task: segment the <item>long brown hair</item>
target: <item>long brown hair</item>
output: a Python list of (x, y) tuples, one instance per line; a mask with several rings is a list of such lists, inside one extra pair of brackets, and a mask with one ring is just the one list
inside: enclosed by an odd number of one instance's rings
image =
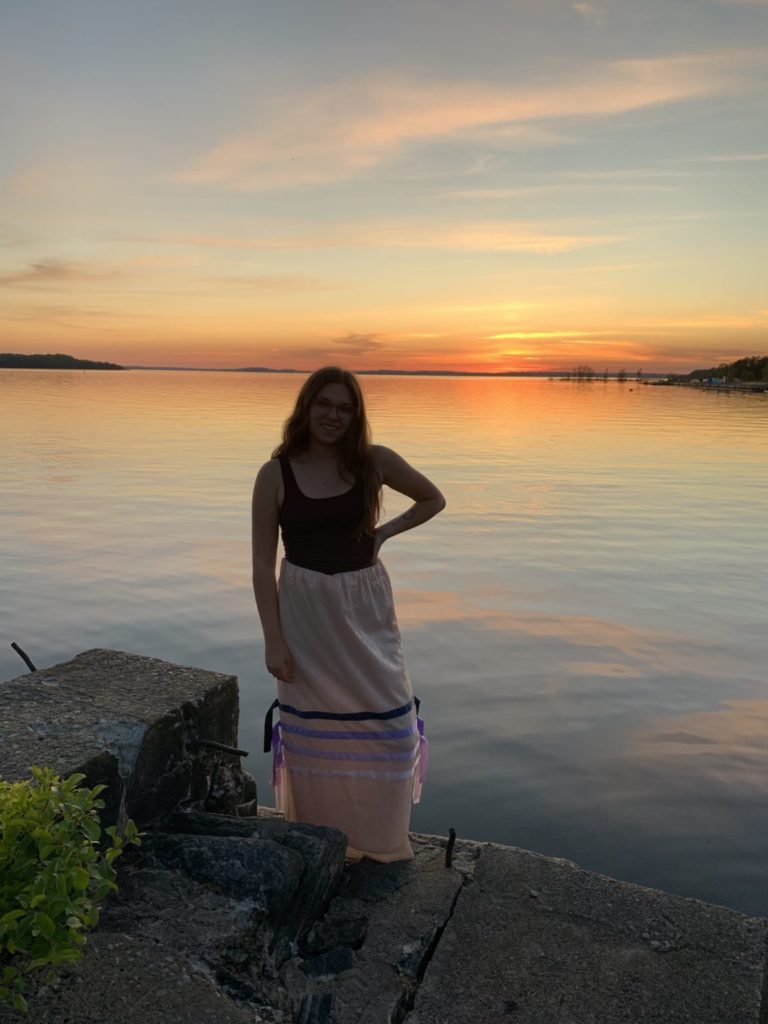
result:
[(319, 391), (328, 384), (344, 384), (352, 395), (353, 417), (339, 444), (339, 457), (341, 465), (354, 479), (362, 481), (364, 496), (364, 514), (358, 527), (358, 534), (373, 533), (380, 514), (381, 494), (381, 481), (375, 469), (371, 444), (371, 431), (366, 415), (364, 399), (360, 385), (353, 373), (336, 366), (328, 366), (316, 370), (305, 380), (298, 394), (293, 412), (285, 422), (281, 442), (272, 453), (273, 458), (283, 455), (289, 458), (307, 450), (310, 442), (309, 427), (309, 409)]

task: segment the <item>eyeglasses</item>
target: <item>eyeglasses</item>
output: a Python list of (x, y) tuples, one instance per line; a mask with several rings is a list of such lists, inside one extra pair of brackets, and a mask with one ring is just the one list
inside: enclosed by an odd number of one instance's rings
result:
[(334, 410), (342, 417), (351, 418), (354, 412), (353, 408), (347, 403), (343, 403), (337, 404), (324, 397), (318, 397), (313, 400), (313, 404), (324, 413), (328, 413)]

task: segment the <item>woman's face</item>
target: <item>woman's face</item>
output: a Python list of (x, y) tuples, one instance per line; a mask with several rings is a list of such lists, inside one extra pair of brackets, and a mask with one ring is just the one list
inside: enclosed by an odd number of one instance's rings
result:
[(333, 444), (340, 441), (354, 418), (355, 405), (353, 396), (346, 384), (332, 383), (325, 385), (319, 390), (310, 404), (309, 413), (309, 432), (313, 438), (325, 444)]

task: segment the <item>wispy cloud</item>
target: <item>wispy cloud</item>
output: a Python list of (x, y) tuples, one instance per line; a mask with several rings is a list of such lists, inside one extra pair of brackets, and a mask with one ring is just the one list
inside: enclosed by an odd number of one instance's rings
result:
[[(58, 322), (63, 318), (74, 317), (93, 320), (114, 318), (114, 310), (108, 309), (100, 309), (71, 304), (36, 302), (34, 304), (28, 303), (6, 303), (0, 312), (0, 320), (7, 321), (30, 322), (38, 322), (48, 320), (52, 322)], [(146, 318), (147, 314), (131, 310), (127, 310), (120, 313), (121, 320), (127, 318)]]
[(678, 184), (662, 184), (647, 182), (619, 182), (607, 180), (602, 182), (589, 182), (553, 183), (531, 186), (523, 186), (514, 188), (464, 189), (444, 193), (444, 198), (475, 200), (506, 200), (520, 198), (528, 198), (539, 195), (575, 193), (586, 194), (595, 192), (603, 194), (607, 191), (616, 192), (673, 192), (683, 187), (682, 183)]
[(724, 329), (745, 330), (763, 326), (760, 319), (760, 314), (744, 313), (734, 313), (695, 317), (683, 317), (649, 322), (643, 325), (643, 330), (659, 330), (668, 331), (694, 329), (701, 330), (720, 330)]
[(614, 168), (595, 170), (553, 172), (552, 176), (561, 179), (568, 179), (575, 182), (582, 181), (594, 181), (604, 183), (610, 183), (614, 181), (644, 181), (650, 179), (677, 179), (688, 178), (697, 172), (690, 169), (681, 169), (657, 167), (631, 167), (629, 168)]
[(0, 274), (0, 285), (34, 284), (32, 285), (54, 286), (63, 282), (83, 280), (90, 281), (124, 276), (120, 271), (113, 269), (107, 269), (86, 264), (50, 259), (31, 264), (23, 270), (5, 274)]
[(466, 132), (546, 120), (613, 115), (640, 108), (736, 92), (745, 87), (745, 71), (765, 57), (761, 50), (742, 50), (678, 56), (621, 60), (595, 67), (588, 73), (533, 90), (501, 88), (488, 82), (416, 81), (395, 78), (340, 82), (324, 91), (280, 103), (272, 114), (252, 128), (220, 143), (175, 176), (186, 182), (225, 184), (242, 190), (307, 185), (348, 179), (392, 158), (412, 142), (460, 136)]
[(379, 350), (385, 347), (380, 335), (375, 333), (351, 333), (341, 337), (333, 339), (332, 343), (339, 353), (345, 355), (361, 355), (368, 352)]
[(80, 164), (70, 161), (48, 161), (28, 165), (6, 179), (5, 186), (11, 196), (21, 200), (44, 200), (52, 194), (60, 194), (81, 187), (87, 187), (92, 189), (98, 178), (92, 165)]
[(368, 354), (375, 352), (385, 353), (389, 345), (389, 339), (382, 334), (370, 332), (351, 332), (345, 335), (323, 341), (319, 340), (312, 345), (298, 344), (286, 341), (271, 350), (264, 350), (263, 358), (271, 366), (290, 366), (309, 362), (312, 367), (341, 362), (347, 364), (348, 359), (363, 358)]
[[(698, 159), (704, 162), (726, 163), (731, 162), (761, 162), (768, 161), (768, 152), (761, 152), (757, 153), (727, 154), (699, 157)], [(768, 7), (768, 0), (766, 0), (766, 4)]]
[(259, 293), (275, 293), (280, 294), (327, 290), (332, 287), (327, 283), (308, 275), (287, 274), (261, 274), (221, 276), (206, 278), (206, 280), (217, 285), (228, 285), (241, 286)]
[(605, 9), (601, 6), (595, 3), (579, 2), (573, 2), (571, 6), (574, 11), (585, 21), (589, 23), (597, 23), (602, 21), (605, 16)]
[(491, 302), (474, 304), (442, 305), (434, 307), (434, 312), (443, 313), (489, 313), (509, 314), (537, 308), (539, 304), (527, 301), (515, 302), (505, 301), (503, 302)]
[(521, 222), (480, 221), (455, 225), (433, 225), (418, 227), (403, 225), (403, 230), (383, 228), (375, 230), (368, 236), (372, 244), (413, 248), (432, 248), (463, 251), (525, 252), (535, 254), (561, 253), (623, 240), (623, 236), (568, 232), (533, 224)]
[(583, 338), (590, 338), (595, 336), (616, 333), (613, 331), (536, 331), (519, 331), (503, 332), (489, 336), (487, 340), (532, 339), (549, 339), (566, 338), (570, 339)]
[(28, 235), (20, 228), (12, 224), (4, 223), (0, 225), (0, 248), (13, 248), (21, 245), (28, 241)]
[(586, 231), (563, 231), (555, 225), (518, 221), (483, 220), (452, 225), (389, 221), (327, 227), (312, 230), (301, 226), (286, 226), (280, 236), (268, 234), (240, 237), (169, 236), (146, 239), (156, 244), (253, 249), (397, 248), (416, 248), (461, 251), (525, 252), (539, 254), (566, 252), (623, 240), (624, 236), (596, 234)]

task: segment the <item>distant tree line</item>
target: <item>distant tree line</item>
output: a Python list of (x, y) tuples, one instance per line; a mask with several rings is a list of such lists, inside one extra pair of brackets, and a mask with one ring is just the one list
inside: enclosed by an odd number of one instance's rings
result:
[(718, 378), (728, 380), (739, 380), (745, 382), (757, 382), (768, 381), (768, 356), (750, 356), (741, 358), (732, 363), (724, 363), (708, 369), (697, 369), (688, 374), (685, 379), (702, 379)]
[(121, 365), (108, 362), (79, 359), (70, 355), (60, 353), (34, 354), (0, 353), (0, 368), (28, 368), (51, 369), (94, 369), (119, 370), (124, 369)]
[[(564, 375), (566, 380), (587, 381), (592, 381), (596, 379), (601, 379), (604, 381), (608, 381), (610, 377), (609, 371), (606, 367), (602, 374), (598, 374), (593, 367), (586, 365), (578, 365)], [(629, 378), (626, 369), (621, 369), (615, 372), (615, 379), (620, 382), (624, 382)], [(635, 379), (639, 381), (642, 379), (642, 370), (638, 369), (635, 375)]]

